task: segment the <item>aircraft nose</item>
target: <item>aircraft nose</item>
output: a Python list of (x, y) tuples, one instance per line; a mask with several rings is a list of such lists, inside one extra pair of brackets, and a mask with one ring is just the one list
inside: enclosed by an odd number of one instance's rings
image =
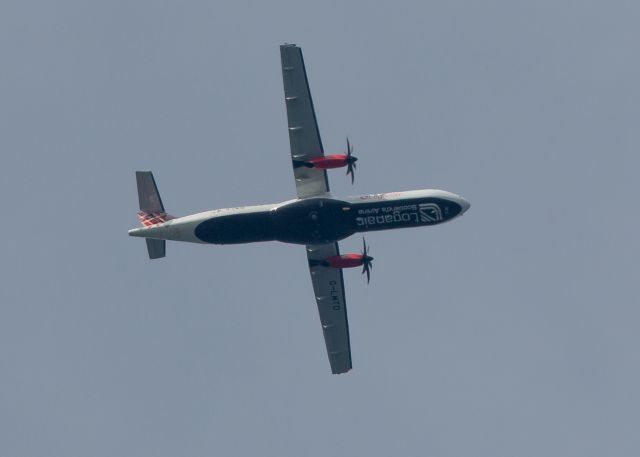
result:
[(458, 203), (460, 204), (461, 208), (461, 213), (459, 214), (464, 214), (470, 207), (471, 206), (469, 202), (465, 199), (461, 197), (459, 197), (459, 199)]
[(465, 199), (459, 195), (451, 193), (449, 193), (449, 198), (453, 201), (458, 205), (459, 205), (461, 209), (458, 215), (461, 215), (465, 213), (470, 207), (470, 203)]

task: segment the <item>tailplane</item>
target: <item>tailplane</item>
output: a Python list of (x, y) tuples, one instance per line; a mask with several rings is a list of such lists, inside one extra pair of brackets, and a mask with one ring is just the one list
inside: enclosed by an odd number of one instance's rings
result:
[(155, 259), (162, 258), (166, 256), (166, 240), (160, 240), (156, 239), (146, 238), (145, 240), (146, 242), (148, 253), (150, 259)]
[[(152, 172), (148, 171), (136, 171), (136, 177), (140, 210), (138, 213), (139, 220), (144, 227), (150, 227), (154, 225), (160, 224), (175, 218), (166, 213), (153, 176)], [(155, 259), (165, 257), (166, 253), (166, 241), (157, 239), (146, 238), (148, 254), (150, 259)]]

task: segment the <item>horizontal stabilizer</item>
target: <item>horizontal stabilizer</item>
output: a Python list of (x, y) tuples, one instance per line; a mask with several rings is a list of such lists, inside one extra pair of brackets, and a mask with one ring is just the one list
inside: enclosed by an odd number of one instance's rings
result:
[(150, 259), (156, 259), (165, 257), (166, 253), (166, 241), (162, 240), (146, 238), (147, 249)]

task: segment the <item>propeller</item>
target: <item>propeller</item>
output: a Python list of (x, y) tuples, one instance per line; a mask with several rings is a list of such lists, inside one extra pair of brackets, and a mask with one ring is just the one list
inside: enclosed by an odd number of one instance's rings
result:
[(370, 283), (370, 273), (372, 269), (372, 262), (374, 258), (368, 255), (369, 248), (366, 244), (364, 237), (363, 238), (363, 250), (362, 255), (363, 267), (362, 274), (366, 273), (367, 277), (367, 282)]
[(348, 137), (347, 138), (347, 175), (351, 174), (352, 184), (354, 183), (356, 165), (357, 157), (352, 155), (353, 150), (353, 146), (351, 146)]

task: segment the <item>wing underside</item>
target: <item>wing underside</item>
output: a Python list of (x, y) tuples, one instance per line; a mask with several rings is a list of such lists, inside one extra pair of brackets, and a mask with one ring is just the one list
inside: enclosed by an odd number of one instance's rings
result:
[[(309, 267), (327, 351), (332, 372), (336, 374), (348, 372), (352, 367), (349, 331), (342, 269), (320, 266)], [(323, 260), (331, 256), (339, 255), (339, 248), (337, 243), (321, 245), (306, 245), (307, 256), (310, 261)], [(320, 262), (309, 262), (316, 264)]]
[[(326, 170), (304, 165), (311, 159), (325, 156), (320, 136), (301, 49), (295, 45), (285, 44), (280, 47), (284, 89), (292, 163), (298, 199), (321, 196), (329, 194), (329, 187)], [(339, 255), (339, 248), (337, 243), (318, 245), (307, 245), (306, 249), (310, 267), (310, 272), (332, 373), (344, 373), (352, 369), (350, 345), (344, 286), (342, 270), (323, 266), (321, 261), (331, 256)]]
[[(280, 47), (285, 100), (286, 105), (292, 164), (295, 162), (300, 164), (313, 158), (323, 156), (324, 152), (320, 136), (301, 49), (294, 45), (287, 44)], [(298, 198), (305, 198), (323, 195), (329, 192), (327, 174), (325, 170), (301, 166), (294, 166), (294, 174)]]

